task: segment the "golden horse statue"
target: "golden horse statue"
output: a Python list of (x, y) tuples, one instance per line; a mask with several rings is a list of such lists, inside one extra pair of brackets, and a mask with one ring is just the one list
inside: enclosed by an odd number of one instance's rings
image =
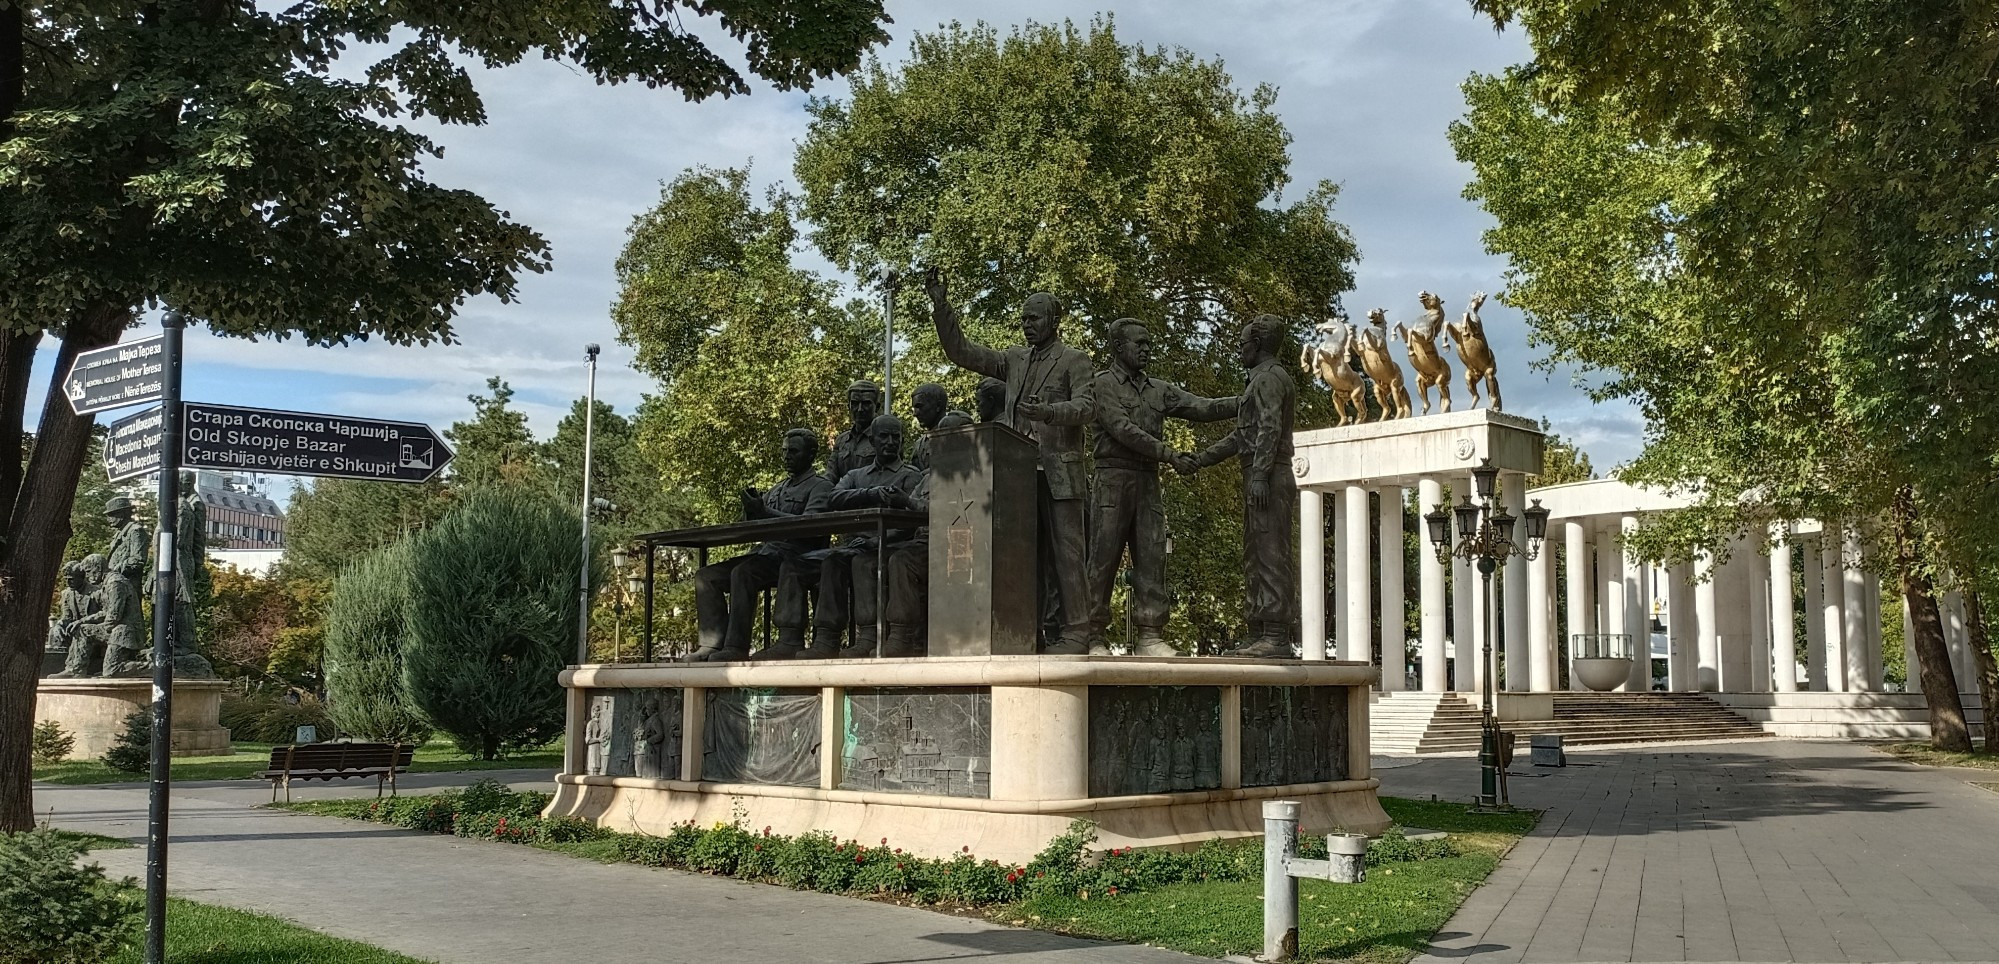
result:
[(1301, 355), (1301, 364), (1308, 373), (1316, 374), (1331, 389), (1334, 408), (1338, 418), (1337, 425), (1343, 426), (1364, 419), (1363, 379), (1351, 366), (1353, 330), (1343, 317), (1336, 317), (1315, 326), (1320, 335), (1320, 341), (1306, 344)]
[(1364, 370), (1374, 383), (1374, 395), (1382, 410), (1381, 420), (1409, 417), (1411, 406), (1402, 371), (1389, 353), (1385, 309), (1378, 308), (1368, 311), (1370, 326), (1356, 330), (1354, 342)]
[(1485, 335), (1478, 312), (1488, 295), (1480, 290), (1471, 297), (1469, 310), (1464, 314), (1461, 324), (1448, 326), (1449, 340), (1454, 343), (1458, 354), (1466, 369), (1465, 379), (1474, 407), (1480, 403), (1479, 381), (1483, 380), (1490, 398), (1489, 407), (1495, 411), (1502, 410), (1500, 388), (1497, 378), (1495, 359)]
[(1405, 342), (1411, 366), (1416, 372), (1417, 390), (1422, 402), (1422, 414), (1430, 414), (1430, 388), (1438, 389), (1441, 412), (1448, 413), (1452, 406), (1450, 388), (1451, 367), (1435, 342), (1437, 337), (1446, 333), (1448, 322), (1439, 297), (1427, 291), (1421, 291), (1418, 298), (1424, 309), (1419, 320), (1411, 327), (1399, 322), (1394, 327), (1395, 334)]

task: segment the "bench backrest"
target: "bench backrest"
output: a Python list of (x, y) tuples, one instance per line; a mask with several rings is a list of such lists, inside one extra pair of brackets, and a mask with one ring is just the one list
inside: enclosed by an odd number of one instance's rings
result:
[(271, 752), (269, 770), (337, 770), (393, 767), (400, 770), (408, 767), (413, 759), (414, 747), (410, 745), (395, 745), (384, 743), (355, 743), (335, 742), (274, 747)]

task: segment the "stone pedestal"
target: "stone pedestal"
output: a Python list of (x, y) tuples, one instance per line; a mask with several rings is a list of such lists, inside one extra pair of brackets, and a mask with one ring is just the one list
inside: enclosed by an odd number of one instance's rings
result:
[(675, 823), (730, 821), (789, 835), (821, 830), (844, 839), (881, 840), (922, 856), (949, 857), (969, 849), (979, 857), (1024, 864), (1079, 817), (1097, 823), (1100, 847), (1196, 847), (1205, 840), (1259, 835), (1264, 799), (1298, 800), (1306, 832), (1379, 832), (1388, 826), (1369, 767), (1368, 690), (1378, 675), (1365, 664), (1315, 661), (1063, 656), (995, 656), (716, 664), (626, 664), (577, 667), (560, 675), (570, 692), (567, 760), (582, 761), (585, 772), (563, 772), (548, 813), (575, 816), (618, 830), (665, 834)]
[[(37, 684), (36, 723), (51, 719), (76, 738), (70, 759), (96, 758), (109, 749), (123, 732), (124, 720), (135, 710), (148, 709), (151, 704), (151, 680), (140, 678), (96, 678), (88, 679), (42, 679)], [(218, 723), (221, 697), (230, 684), (214, 679), (176, 679), (173, 684), (171, 751), (174, 756), (224, 755), (231, 752), (230, 732)]]
[(1038, 448), (1026, 436), (994, 422), (932, 432), (931, 443), (928, 652), (938, 656), (1030, 655), (1036, 650)]

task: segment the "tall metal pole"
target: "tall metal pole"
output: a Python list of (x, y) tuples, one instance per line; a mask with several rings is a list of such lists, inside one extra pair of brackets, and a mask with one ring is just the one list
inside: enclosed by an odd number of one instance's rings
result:
[(158, 487), (158, 523), (152, 659), (153, 672), (146, 898), (147, 910), (145, 964), (164, 964), (166, 935), (168, 832), (171, 744), (171, 695), (173, 667), (173, 635), (176, 613), (174, 540), (178, 522), (178, 475), (182, 437), (181, 383), (184, 317), (171, 310), (162, 319), (165, 374), (163, 395), (162, 454)]
[(581, 557), (579, 567), (579, 617), (577, 647), (577, 664), (589, 663), (590, 590), (591, 550), (590, 523), (592, 508), (591, 486), (594, 422), (594, 391), (599, 345), (592, 343), (585, 346), (588, 376), (586, 396), (584, 454), (581, 505)]
[(893, 319), (894, 315), (895, 291), (899, 275), (892, 270), (887, 273), (885, 281), (884, 338), (882, 347), (883, 355), (883, 376), (882, 395), (880, 411), (885, 414), (891, 413), (892, 372), (894, 353)]
[(1497, 561), (1488, 554), (1480, 556), (1477, 564), (1483, 580), (1482, 605), (1482, 620), (1483, 624), (1481, 660), (1482, 722), (1480, 757), (1481, 780), (1480, 807), (1494, 807), (1497, 802), (1497, 766), (1499, 753), (1493, 692), (1495, 670), (1492, 659), (1492, 576)]

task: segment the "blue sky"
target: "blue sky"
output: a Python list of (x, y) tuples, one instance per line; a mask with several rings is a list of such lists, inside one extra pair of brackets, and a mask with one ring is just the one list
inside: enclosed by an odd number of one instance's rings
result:
[[(756, 183), (789, 183), (791, 150), (806, 128), (805, 95), (757, 87), (751, 96), (691, 105), (672, 92), (595, 85), (587, 76), (558, 64), (534, 59), (512, 68), (474, 73), (491, 117), (486, 127), (430, 130), (447, 152), (426, 166), (435, 182), (476, 191), (548, 237), (555, 256), (551, 273), (522, 278), (518, 303), (473, 300), (457, 320), (458, 346), (401, 349), (373, 343), (329, 350), (290, 342), (250, 342), (189, 333), (185, 395), (203, 401), (425, 421), (441, 427), (470, 413), (466, 398), (494, 374), (511, 382), (536, 434), (546, 436), (584, 386), (583, 344), (604, 346), (599, 395), (626, 412), (652, 387), (617, 341), (607, 310), (616, 293), (612, 266), (631, 218), (657, 201), (660, 184), (690, 165), (753, 165)], [(1437, 290), (1455, 315), (1473, 290), (1499, 291), (1504, 261), (1485, 253), (1479, 236), (1491, 219), (1460, 194), (1471, 173), (1453, 157), (1444, 132), (1465, 109), (1458, 86), (1470, 71), (1493, 72), (1527, 57), (1519, 32), (1497, 33), (1462, 0), (1247, 0), (1092, 7), (1042, 0), (1012, 2), (891, 2), (889, 61), (899, 60), (911, 34), (953, 19), (1009, 25), (1028, 20), (1088, 19), (1094, 9), (1114, 12), (1121, 38), (1221, 58), (1242, 89), (1269, 82), (1280, 90), (1276, 108), (1293, 134), (1292, 195), (1325, 177), (1343, 185), (1336, 215), (1351, 228), (1361, 250), (1357, 289), (1344, 297), (1351, 317), (1382, 305), (1394, 320), (1415, 314), (1417, 290)], [(1550, 420), (1557, 431), (1580, 440), (1601, 471), (1636, 454), (1643, 423), (1628, 406), (1595, 406), (1572, 387), (1572, 374), (1537, 372), (1519, 314), (1492, 301), (1482, 314), (1497, 351), (1509, 411)], [(38, 416), (43, 382), (32, 387), (29, 426)], [(817, 93), (840, 97), (847, 87), (836, 79)], [(43, 378), (55, 352), (42, 352)]]

